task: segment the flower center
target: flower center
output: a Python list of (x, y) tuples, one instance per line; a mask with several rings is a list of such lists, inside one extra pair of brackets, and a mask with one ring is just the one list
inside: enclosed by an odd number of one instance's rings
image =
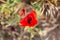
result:
[(31, 17), (29, 18), (28, 19), (28, 24), (30, 24), (32, 19)]

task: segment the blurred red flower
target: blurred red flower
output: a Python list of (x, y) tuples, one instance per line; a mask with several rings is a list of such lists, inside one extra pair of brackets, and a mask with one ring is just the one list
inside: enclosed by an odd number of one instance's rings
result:
[(19, 11), (19, 15), (21, 16), (25, 14), (25, 10), (23, 9)]
[(31, 10), (26, 17), (21, 20), (20, 21), (21, 26), (25, 26), (24, 27), (26, 26), (33, 27), (37, 24), (36, 13), (34, 10)]

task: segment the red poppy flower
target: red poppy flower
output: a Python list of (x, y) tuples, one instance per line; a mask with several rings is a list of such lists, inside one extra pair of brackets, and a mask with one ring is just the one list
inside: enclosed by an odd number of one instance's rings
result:
[(20, 21), (21, 26), (25, 26), (23, 27), (27, 26), (32, 27), (36, 25), (37, 24), (36, 13), (34, 10), (31, 10), (27, 16), (21, 20)]

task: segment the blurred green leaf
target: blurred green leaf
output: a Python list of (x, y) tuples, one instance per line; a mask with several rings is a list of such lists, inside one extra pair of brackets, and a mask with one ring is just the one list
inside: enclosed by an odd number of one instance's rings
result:
[(14, 7), (10, 6), (9, 9), (10, 11), (14, 11)]
[(14, 14), (14, 16), (13, 14), (9, 20), (8, 19), (8, 24), (14, 25), (18, 25), (16, 24), (19, 23), (20, 19), (20, 16), (18, 14)]
[(27, 27), (24, 28), (26, 29), (23, 29), (31, 33), (31, 38), (34, 37), (34, 32), (33, 28), (31, 28), (27, 26)]
[(19, 3), (23, 0), (16, 0), (16, 3)]
[(14, 0), (7, 0), (7, 2), (11, 4), (12, 2), (13, 4)]
[(33, 4), (33, 8), (36, 10), (39, 10), (40, 8), (40, 6), (36, 4), (34, 6)]
[(9, 19), (8, 19), (7, 23), (11, 25), (13, 22), (13, 20)]
[(0, 6), (0, 13), (2, 10), (2, 6)]
[(18, 14), (14, 14), (15, 18), (15, 21), (18, 22), (20, 21), (20, 16)]

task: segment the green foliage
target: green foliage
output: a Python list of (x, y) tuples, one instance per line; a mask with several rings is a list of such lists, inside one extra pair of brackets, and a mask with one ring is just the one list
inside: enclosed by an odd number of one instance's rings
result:
[(36, 4), (34, 6), (33, 4), (33, 8), (36, 10), (39, 10), (40, 8), (40, 6)]
[(16, 25), (19, 24), (20, 18), (21, 17), (17, 14), (13, 14), (15, 15), (12, 15), (10, 19), (8, 20), (8, 24), (12, 25)]
[(0, 13), (2, 10), (2, 6), (0, 6)]
[(13, 0), (7, 0), (10, 2), (8, 3), (13, 3), (15, 1)]

